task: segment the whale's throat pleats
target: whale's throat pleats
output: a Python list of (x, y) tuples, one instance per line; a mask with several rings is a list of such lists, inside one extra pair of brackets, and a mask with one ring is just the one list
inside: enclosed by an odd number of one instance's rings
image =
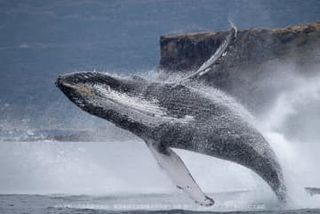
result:
[(187, 116), (179, 118), (167, 113), (168, 109), (159, 103), (157, 99), (153, 97), (151, 98), (147, 98), (142, 95), (136, 94), (132, 94), (124, 92), (114, 90), (106, 85), (102, 84), (94, 84), (92, 86), (96, 94), (91, 98), (87, 101), (92, 105), (106, 110), (110, 109), (120, 115), (121, 115), (130, 121), (138, 122), (145, 125), (149, 127), (156, 127), (163, 123), (172, 122), (187, 123), (193, 120), (192, 116), (185, 115)]

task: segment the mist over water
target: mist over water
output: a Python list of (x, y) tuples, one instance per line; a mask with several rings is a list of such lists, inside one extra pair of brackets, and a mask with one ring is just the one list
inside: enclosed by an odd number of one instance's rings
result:
[(318, 164), (320, 160), (318, 153), (320, 147), (319, 143), (320, 135), (318, 131), (320, 123), (319, 109), (320, 105), (320, 83), (319, 85), (320, 75), (307, 78), (288, 71), (288, 79), (290, 79), (290, 88), (281, 92), (269, 112), (262, 116), (262, 120), (260, 125), (262, 125), (262, 131), (265, 135), (275, 151), (279, 159), (284, 171), (285, 177), (288, 187), (290, 199), (294, 206), (319, 206), (319, 196), (311, 198), (304, 190), (305, 187), (319, 187), (320, 183), (320, 176)]

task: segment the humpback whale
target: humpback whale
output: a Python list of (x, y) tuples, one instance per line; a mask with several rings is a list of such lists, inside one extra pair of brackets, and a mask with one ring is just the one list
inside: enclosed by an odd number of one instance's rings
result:
[(196, 71), (186, 77), (174, 82), (156, 81), (149, 81), (137, 76), (123, 77), (104, 73), (92, 72), (85, 72), (66, 74), (59, 76), (56, 81), (56, 86), (75, 104), (83, 110), (91, 114), (109, 121), (118, 127), (129, 131), (145, 141), (147, 146), (159, 164), (166, 172), (178, 188), (182, 190), (197, 203), (204, 206), (210, 206), (214, 204), (214, 200), (203, 193), (203, 192), (195, 181), (180, 157), (171, 148), (183, 149), (234, 162), (249, 168), (261, 177), (271, 188), (281, 201), (286, 201), (286, 189), (280, 165), (274, 152), (266, 140), (252, 124), (246, 120), (244, 116), (233, 103), (232, 98), (217, 89), (209, 93), (191, 82), (210, 70), (210, 67), (221, 57), (225, 56), (229, 43), (236, 39), (236, 28), (232, 27), (229, 33), (214, 54)]

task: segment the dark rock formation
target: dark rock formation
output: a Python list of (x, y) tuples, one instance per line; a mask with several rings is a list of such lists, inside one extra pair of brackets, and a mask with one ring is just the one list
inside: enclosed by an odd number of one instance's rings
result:
[[(218, 60), (216, 64), (212, 67), (212, 71), (202, 77), (208, 83), (225, 91), (236, 97), (244, 104), (252, 110), (256, 111), (263, 110), (267, 101), (274, 97), (276, 90), (286, 84), (286, 78), (288, 73), (298, 73), (309, 76), (319, 71), (320, 66), (320, 23), (313, 24), (293, 26), (281, 29), (258, 29), (240, 30), (236, 39), (229, 47), (227, 51), (227, 55)], [(213, 54), (228, 32), (222, 32), (214, 33), (210, 32), (208, 33), (196, 33), (172, 36), (164, 36), (160, 37), (161, 52), (160, 69), (166, 73), (179, 72), (187, 72), (196, 69)]]

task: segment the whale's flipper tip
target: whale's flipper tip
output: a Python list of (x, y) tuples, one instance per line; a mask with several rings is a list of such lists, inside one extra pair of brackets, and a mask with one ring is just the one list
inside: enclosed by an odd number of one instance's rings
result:
[(206, 195), (203, 196), (205, 197), (201, 199), (203, 200), (194, 200), (194, 202), (202, 206), (207, 207), (213, 206), (215, 203), (215, 201), (211, 198)]
[(211, 206), (215, 204), (215, 201), (211, 198), (207, 196), (206, 195), (204, 201), (200, 202), (196, 202), (198, 203), (202, 206), (207, 206), (207, 207)]

